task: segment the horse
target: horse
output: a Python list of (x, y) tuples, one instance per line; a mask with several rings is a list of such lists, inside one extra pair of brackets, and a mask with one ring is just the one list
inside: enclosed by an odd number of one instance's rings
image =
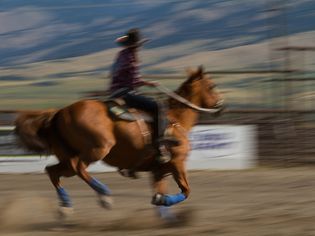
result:
[[(99, 198), (99, 203), (105, 208), (112, 208), (112, 193), (108, 186), (90, 175), (86, 169), (91, 163), (101, 160), (108, 165), (127, 170), (152, 172), (152, 186), (155, 193), (150, 202), (160, 210), (161, 216), (165, 213), (165, 209), (187, 199), (190, 193), (190, 186), (187, 178), (186, 161), (190, 148), (188, 133), (198, 119), (199, 110), (211, 112), (220, 112), (222, 108), (222, 98), (210, 77), (200, 66), (197, 70), (189, 72), (187, 78), (175, 92), (169, 93), (167, 116), (169, 123), (167, 132), (179, 141), (179, 145), (168, 147), (171, 154), (171, 160), (166, 163), (158, 163), (155, 158), (155, 150), (145, 142), (145, 138), (137, 121), (128, 121), (114, 118), (109, 112), (107, 103), (102, 101), (89, 99), (81, 100), (63, 108), (29, 112), (20, 112), (15, 121), (15, 132), (21, 144), (32, 152), (54, 154), (60, 163), (45, 168), (50, 180), (55, 188), (60, 201), (59, 208), (63, 215), (72, 211), (72, 203), (66, 189), (61, 185), (60, 177), (71, 177), (77, 175), (94, 190)], [(181, 191), (175, 194), (167, 194), (167, 183), (164, 178), (171, 174)], [(150, 124), (144, 123), (148, 130), (152, 130)]]

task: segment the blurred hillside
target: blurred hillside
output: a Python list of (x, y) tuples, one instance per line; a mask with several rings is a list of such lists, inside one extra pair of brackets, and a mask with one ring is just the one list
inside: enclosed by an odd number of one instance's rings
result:
[[(107, 75), (118, 49), (113, 40), (132, 27), (139, 27), (145, 36), (152, 39), (141, 52), (143, 74), (183, 74), (186, 67), (203, 64), (208, 70), (266, 69), (273, 68), (283, 69), (285, 52), (274, 51), (277, 47), (290, 45), (314, 46), (315, 30), (315, 2), (311, 0), (290, 1), (222, 0), (161, 0), (157, 1), (137, 0), (132, 1), (122, 0), (92, 0), (88, 2), (80, 0), (31, 0), (27, 1), (17, 0), (2, 0), (0, 11), (0, 90), (0, 109), (61, 106), (80, 98), (84, 92), (99, 89), (105, 89)], [(314, 71), (315, 61), (315, 53), (291, 54), (292, 67)], [(231, 78), (223, 78), (217, 83), (228, 84), (229, 89), (241, 86), (248, 77), (235, 76)], [(164, 82), (168, 87), (176, 87), (180, 81)], [(238, 91), (232, 96), (244, 97), (244, 91)]]
[[(274, 6), (273, 1), (269, 0), (264, 1), (246, 0), (237, 1), (223, 0), (197, 0), (191, 1), (183, 0), (155, 1), (137, 0), (133, 1), (119, 0), (92, 0), (87, 3), (81, 0), (66, 1), (62, 0), (49, 1), (45, 0), (31, 0), (27, 1), (15, 0), (1, 0), (0, 25), (1, 44), (0, 49), (0, 62), (2, 66), (81, 56), (110, 49), (115, 47), (114, 39), (131, 27), (138, 27), (143, 29), (144, 34), (153, 40), (146, 48), (151, 49), (189, 44), (193, 43), (189, 51), (180, 50), (176, 53), (162, 56), (159, 61), (169, 60), (194, 53), (232, 48), (245, 45), (264, 42), (270, 35), (281, 36), (285, 33), (292, 35), (315, 30), (315, 2), (310, 0), (290, 1), (282, 1), (286, 3), (285, 17), (281, 11), (270, 11)], [(286, 32), (278, 28), (279, 22), (284, 20), (288, 21)]]

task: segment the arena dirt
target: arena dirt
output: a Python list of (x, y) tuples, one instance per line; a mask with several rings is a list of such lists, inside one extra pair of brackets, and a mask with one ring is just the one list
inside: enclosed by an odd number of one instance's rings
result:
[[(89, 235), (115, 236), (122, 235), (184, 235), (261, 236), (310, 236), (315, 235), (315, 168), (289, 168), (285, 169), (259, 168), (245, 171), (200, 171), (190, 172), (189, 176), (192, 192), (189, 199), (173, 208), (174, 212), (178, 215), (178, 224), (168, 224), (157, 217), (153, 207), (150, 203), (152, 194), (149, 175), (141, 173), (141, 178), (137, 180), (127, 179), (115, 173), (106, 173), (94, 175), (109, 186), (113, 192), (114, 206), (112, 210), (105, 210), (98, 205), (95, 193), (77, 177), (63, 179), (64, 184), (73, 200), (75, 212), (65, 223), (58, 219), (57, 208), (58, 199), (46, 175), (42, 174), (4, 174), (0, 175), (0, 236), (20, 236), (28, 235), (32, 236)], [(178, 191), (172, 179), (170, 179), (170, 193)]]

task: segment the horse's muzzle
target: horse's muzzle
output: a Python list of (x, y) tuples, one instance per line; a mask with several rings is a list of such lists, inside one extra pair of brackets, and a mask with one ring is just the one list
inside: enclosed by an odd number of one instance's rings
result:
[(217, 117), (218, 116), (222, 114), (226, 107), (224, 103), (224, 101), (225, 100), (221, 99), (215, 104), (216, 105), (212, 108), (217, 109), (218, 109), (218, 111), (214, 113), (213, 112), (213, 116)]

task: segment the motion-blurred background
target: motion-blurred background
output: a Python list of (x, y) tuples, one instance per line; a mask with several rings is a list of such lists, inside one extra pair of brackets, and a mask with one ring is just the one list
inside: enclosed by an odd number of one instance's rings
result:
[(225, 124), (256, 124), (259, 132), (259, 157), (262, 162), (287, 164), (313, 162), (315, 152), (312, 141), (315, 135), (314, 115), (315, 94), (314, 90), (315, 60), (315, 2), (311, 0), (237, 0), (161, 0), (157, 1), (137, 0), (93, 0), (89, 1), (77, 0), (28, 0), (1, 0), (0, 8), (0, 125), (11, 125), (16, 110), (58, 108), (65, 106), (79, 99), (98, 96), (106, 90), (112, 63), (119, 49), (113, 40), (126, 32), (129, 28), (138, 27), (151, 41), (141, 50), (142, 72), (145, 79), (159, 80), (162, 85), (175, 89), (185, 76), (185, 68), (202, 64), (212, 76), (224, 94), (228, 108), (224, 115), (214, 120), (204, 116), (201, 122)]
[[(315, 39), (315, 0), (85, 0), (0, 0), (0, 225), (0, 235), (15, 236), (96, 235), (153, 235), (282, 236), (315, 236), (315, 201), (314, 197), (315, 175), (314, 169), (315, 159)], [(113, 210), (109, 212), (103, 211), (97, 204), (93, 191), (78, 178), (67, 178), (64, 183), (74, 201), (75, 211), (72, 219), (64, 225), (56, 213), (58, 203), (55, 192), (46, 175), (38, 173), (43, 171), (50, 158), (33, 156), (16, 146), (14, 135), (14, 119), (18, 111), (61, 108), (81, 99), (92, 98), (103, 99), (109, 81), (111, 64), (120, 48), (113, 41), (132, 27), (138, 27), (144, 36), (152, 40), (141, 49), (141, 69), (144, 79), (155, 80), (170, 89), (175, 89), (184, 81), (186, 68), (202, 65), (209, 72), (225, 98), (227, 109), (219, 118), (202, 114), (197, 132), (191, 138), (195, 153), (188, 159), (206, 170), (195, 170), (188, 173), (192, 191), (186, 202), (173, 208), (184, 219), (178, 227), (165, 227), (155, 214), (150, 203), (152, 195), (148, 175), (140, 174), (140, 180), (128, 180), (115, 173), (106, 173), (103, 166), (100, 174), (92, 173), (112, 189), (115, 202)], [(236, 158), (257, 164), (257, 168), (237, 170), (228, 167), (241, 168)], [(223, 163), (228, 170), (213, 171), (212, 163)], [(156, 90), (143, 88), (144, 92), (160, 97)], [(170, 193), (178, 192), (176, 184), (170, 181)], [(205, 144), (206, 150), (197, 150), (199, 142)]]

